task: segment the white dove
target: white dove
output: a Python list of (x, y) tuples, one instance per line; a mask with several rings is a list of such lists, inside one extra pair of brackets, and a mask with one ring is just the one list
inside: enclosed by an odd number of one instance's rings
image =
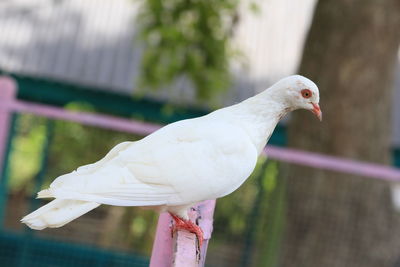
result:
[(102, 159), (95, 163), (80, 167), (75, 171), (58, 177), (49, 188), (38, 192), (38, 198), (55, 198), (53, 201), (24, 217), (21, 221), (33, 229), (39, 230), (49, 227), (53, 228), (62, 226), (102, 204), (121, 206), (150, 206), (161, 211), (168, 211), (176, 222), (175, 227), (193, 232), (197, 235), (200, 245), (203, 239), (201, 228), (188, 219), (188, 209), (198, 202), (222, 197), (231, 193), (239, 187), (253, 172), (258, 158), (280, 119), (289, 112), (298, 109), (306, 109), (311, 111), (321, 120), (321, 111), (319, 107), (319, 92), (317, 86), (310, 80), (298, 74), (283, 79), (259, 94), (233, 106), (220, 109), (201, 117), (179, 121), (166, 126), (138, 141), (118, 144)]

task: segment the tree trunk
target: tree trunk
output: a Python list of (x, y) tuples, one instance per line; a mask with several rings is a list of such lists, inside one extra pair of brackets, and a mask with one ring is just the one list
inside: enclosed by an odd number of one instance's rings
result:
[[(391, 130), (390, 109), (394, 66), (400, 40), (400, 0), (322, 0), (317, 4), (313, 23), (306, 44), (300, 69), (300, 73), (316, 82), (320, 89), (322, 110), (324, 117), (322, 124), (312, 118), (308, 112), (295, 112), (289, 126), (289, 146), (349, 158), (386, 164), (390, 164)], [(288, 166), (288, 202), (287, 221), (282, 259), (283, 266), (314, 267), (359, 267), (393, 266), (400, 254), (400, 216), (396, 214), (391, 204), (390, 183), (337, 173), (296, 166)]]

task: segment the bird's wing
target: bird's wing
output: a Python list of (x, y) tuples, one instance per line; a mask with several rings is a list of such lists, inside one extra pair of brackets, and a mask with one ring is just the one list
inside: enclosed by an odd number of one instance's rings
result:
[(77, 171), (80, 174), (89, 174), (95, 171), (114, 158), (122, 151), (134, 143), (135, 142), (126, 141), (128, 142), (123, 142), (119, 144), (118, 144), (114, 147), (100, 160), (94, 163), (86, 165), (84, 165), (78, 168)]
[[(119, 144), (120, 148), (115, 147), (104, 159), (88, 167), (80, 168), (75, 172), (60, 177), (54, 181), (50, 188), (56, 197), (85, 200), (99, 203), (126, 206), (175, 205), (190, 203), (201, 200), (206, 196), (217, 197), (221, 195), (221, 184), (215, 183), (214, 179), (217, 175), (222, 179), (224, 174), (228, 177), (236, 175), (249, 175), (254, 167), (257, 156), (254, 146), (241, 142), (242, 136), (226, 125), (211, 122), (205, 123), (201, 120), (195, 119), (172, 124), (137, 142), (125, 144)], [(214, 192), (216, 196), (210, 195), (210, 191)]]
[(135, 176), (139, 180), (143, 183), (171, 188), (175, 191), (168, 199), (168, 205), (178, 205), (208, 199), (220, 197), (235, 190), (253, 171), (258, 157), (257, 151), (247, 135), (240, 129), (224, 121), (195, 119), (181, 122), (170, 126), (144, 139), (120, 153), (120, 158)]

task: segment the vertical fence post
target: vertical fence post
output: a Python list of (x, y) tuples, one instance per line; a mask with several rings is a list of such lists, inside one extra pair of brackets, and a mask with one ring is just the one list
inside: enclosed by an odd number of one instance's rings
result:
[(167, 212), (160, 214), (157, 227), (156, 234), (153, 246), (151, 259), (150, 262), (150, 267), (170, 267), (172, 262), (172, 250), (173, 252), (172, 243), (172, 239), (170, 227), (171, 221), (171, 217)]
[(190, 213), (191, 220), (196, 221), (203, 231), (204, 235), (204, 241), (200, 251), (197, 251), (197, 241), (194, 234), (183, 231), (178, 231), (172, 239), (170, 226), (172, 222), (171, 216), (167, 213), (162, 213), (159, 218), (156, 235), (155, 239), (150, 263), (150, 267), (191, 267), (204, 266), (208, 243), (211, 237), (213, 221), (213, 216), (216, 200), (209, 200), (200, 203), (195, 207), (195, 211)]
[(8, 137), (9, 129), (10, 129), (11, 113), (10, 111), (1, 107), (3, 105), (7, 102), (11, 102), (15, 99), (16, 93), (16, 83), (12, 78), (4, 76), (0, 76), (0, 170), (0, 174), (3, 173), (2, 169), (6, 166), (3, 166), (5, 158), (5, 154), (7, 146)]

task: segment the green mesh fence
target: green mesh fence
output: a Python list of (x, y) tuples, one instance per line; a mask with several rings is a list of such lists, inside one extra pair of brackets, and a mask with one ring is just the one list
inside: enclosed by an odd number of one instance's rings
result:
[(122, 266), (148, 266), (148, 258), (130, 253), (125, 253), (102, 250), (99, 248), (67, 243), (24, 235), (8, 232), (0, 232), (0, 261), (2, 266), (23, 266), (38, 267), (53, 266), (68, 267), (72, 266), (76, 267), (85, 266)]

